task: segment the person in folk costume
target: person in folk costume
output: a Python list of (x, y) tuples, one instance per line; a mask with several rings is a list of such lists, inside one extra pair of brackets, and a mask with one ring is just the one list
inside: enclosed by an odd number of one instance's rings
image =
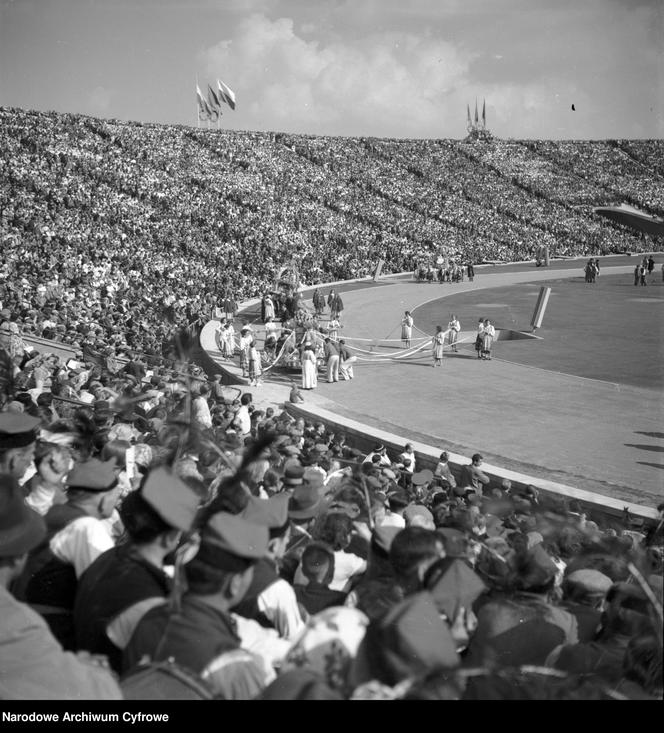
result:
[(336, 317), (330, 320), (328, 324), (328, 334), (330, 338), (334, 341), (338, 341), (338, 331), (342, 326)]
[(271, 361), (276, 356), (275, 349), (277, 342), (278, 334), (278, 330), (271, 318), (268, 318), (265, 323), (265, 334), (264, 351), (266, 355)]
[(442, 365), (445, 336), (445, 333), (442, 326), (438, 325), (436, 331), (436, 333), (432, 340), (432, 353), (434, 361), (433, 367)]
[(223, 358), (230, 359), (233, 357), (235, 348), (235, 330), (231, 319), (225, 323), (221, 334), (222, 352)]
[(457, 343), (458, 338), (458, 334), (460, 330), (460, 323), (456, 317), (453, 313), (448, 324), (449, 339), (449, 343), (452, 348), (453, 352), (458, 352)]
[(260, 378), (262, 372), (261, 363), (261, 355), (256, 346), (256, 342), (252, 339), (248, 347), (248, 361), (250, 386), (255, 386), (257, 387), (261, 385)]
[(223, 308), (227, 318), (232, 318), (236, 316), (237, 310), (237, 304), (231, 293), (227, 293), (224, 297), (223, 304)]
[(242, 371), (242, 376), (247, 378), (249, 367), (249, 347), (253, 339), (252, 332), (247, 328), (242, 328), (239, 342), (240, 358), (240, 364)]
[(493, 341), (495, 337), (495, 327), (490, 323), (489, 319), (485, 319), (482, 337), (482, 358), (486, 360), (491, 360), (491, 350)]
[(333, 317), (337, 318), (341, 318), (344, 308), (343, 300), (342, 300), (341, 296), (338, 292), (335, 299), (334, 310), (334, 315)]
[(411, 344), (412, 332), (414, 321), (411, 315), (410, 311), (405, 311), (404, 317), (402, 319), (401, 324), (402, 328), (401, 333), (401, 339), (405, 348), (410, 348)]
[(333, 307), (333, 304), (336, 298), (336, 292), (333, 287), (329, 293), (327, 298), (327, 302), (328, 308), (329, 306), (332, 311)]
[(262, 313), (261, 313), (263, 324), (275, 317), (275, 310), (274, 303), (270, 294), (271, 293), (266, 293), (262, 300)]
[(223, 355), (223, 334), (224, 328), (226, 324), (226, 318), (222, 316), (219, 320), (219, 326), (215, 330), (215, 341), (216, 345), (219, 350)]
[(478, 322), (477, 334), (475, 344), (475, 348), (477, 352), (477, 357), (478, 359), (482, 358), (483, 332), (484, 330), (484, 319), (480, 318)]
[(316, 316), (320, 316), (325, 311), (325, 307), (326, 303), (325, 298), (317, 287), (314, 292), (312, 300)]
[(302, 389), (314, 389), (317, 385), (317, 360), (311, 343), (307, 342), (304, 346), (301, 359), (302, 371)]

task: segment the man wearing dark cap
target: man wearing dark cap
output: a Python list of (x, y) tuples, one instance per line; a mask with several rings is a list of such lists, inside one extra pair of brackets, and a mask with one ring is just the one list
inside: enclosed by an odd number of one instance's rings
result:
[(37, 429), (41, 421), (24, 413), (0, 413), (0, 473), (8, 474), (20, 482), (34, 458)]
[(56, 637), (65, 648), (75, 648), (73, 610), (78, 579), (97, 557), (114, 546), (108, 523), (104, 520), (110, 518), (120, 495), (120, 489), (114, 461), (102, 462), (95, 458), (76, 464), (67, 477), (67, 503), (52, 506), (46, 515), (47, 535), (45, 541), (31, 552), (16, 589), (17, 596), (44, 616)]
[(25, 504), (18, 483), (11, 476), (1, 475), (0, 480), (0, 620), (0, 699), (46, 700), (73, 699), (121, 699), (122, 695), (110, 672), (100, 666), (100, 662), (87, 655), (76, 656), (63, 650), (51, 633), (42, 617), (25, 604), (15, 599), (8, 590), (24, 565), (28, 553), (46, 537), (46, 527), (42, 518)]
[(389, 509), (384, 518), (381, 522), (381, 526), (385, 526), (394, 527), (400, 529), (404, 529), (406, 525), (404, 516), (404, 511), (408, 506), (410, 501), (406, 493), (403, 489), (399, 489), (388, 494), (387, 498)]
[(120, 515), (129, 541), (107, 551), (98, 557), (82, 575), (78, 584), (74, 612), (77, 648), (107, 655), (112, 666), (118, 673), (121, 669), (122, 651), (127, 645), (141, 618), (153, 607), (162, 603), (171, 590), (171, 581), (163, 568), (165, 558), (176, 549), (183, 533), (191, 529), (199, 507), (199, 497), (180, 479), (164, 466), (153, 469), (143, 480), (140, 488), (127, 496), (121, 504)]
[(195, 557), (184, 566), (188, 590), (182, 597), (177, 611), (167, 602), (148, 610), (139, 623), (124, 653), (124, 668), (129, 671), (146, 656), (155, 662), (172, 658), (180, 665), (199, 675), (217, 697), (225, 699), (252, 699), (265, 685), (265, 674), (261, 665), (252, 654), (240, 648), (240, 639), (230, 612), (243, 598), (252, 581), (255, 565), (266, 554), (269, 536), (267, 528), (249, 522), (235, 515), (219, 512), (211, 517), (202, 531), (200, 547)]
[(601, 609), (607, 593), (612, 586), (612, 582), (610, 578), (597, 570), (584, 568), (572, 572), (565, 577), (562, 584), (563, 596), (562, 606), (576, 617), (579, 629), (579, 643), (589, 642), (594, 639), (599, 628), (601, 619)]
[(303, 628), (304, 624), (297, 602), (293, 587), (279, 575), (279, 566), (286, 552), (290, 536), (289, 499), (288, 494), (282, 493), (265, 500), (250, 498), (249, 502), (241, 514), (246, 520), (267, 528), (269, 532), (269, 541), (265, 554), (255, 566), (252, 582), (243, 599), (236, 607), (236, 614), (258, 621), (263, 626), (276, 629), (282, 638), (291, 639)]

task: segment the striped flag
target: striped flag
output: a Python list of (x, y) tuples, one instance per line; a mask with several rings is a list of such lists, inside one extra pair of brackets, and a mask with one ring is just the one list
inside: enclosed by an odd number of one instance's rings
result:
[(208, 119), (209, 110), (209, 106), (203, 96), (199, 86), (197, 83), (196, 89), (198, 105), (198, 113), (199, 119)]
[(218, 110), (220, 116), (222, 114), (220, 109), (221, 105), (220, 97), (208, 83), (208, 100), (210, 105), (212, 109)]
[(233, 91), (226, 85), (222, 81), (218, 79), (217, 82), (218, 89), (221, 101), (227, 103), (234, 111), (236, 106), (235, 95)]

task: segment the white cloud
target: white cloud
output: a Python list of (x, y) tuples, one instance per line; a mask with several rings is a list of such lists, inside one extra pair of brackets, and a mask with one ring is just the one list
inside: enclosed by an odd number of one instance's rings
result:
[(238, 106), (248, 106), (255, 120), (263, 119), (262, 128), (334, 133), (340, 130), (353, 130), (355, 134), (388, 136), (393, 135), (407, 136), (440, 135), (443, 121), (458, 117), (460, 132), (463, 128), (463, 116), (458, 107), (449, 110), (445, 97), (467, 84), (466, 75), (471, 56), (462, 53), (451, 44), (425, 34), (417, 35), (396, 31), (372, 33), (359, 41), (352, 40), (323, 43), (304, 40), (296, 34), (292, 19), (282, 18), (272, 21), (260, 14), (254, 14), (240, 24), (233, 38), (222, 41), (205, 52), (203, 60), (210, 78), (220, 76), (238, 92)]
[[(205, 50), (198, 61), (210, 79), (221, 77), (238, 93), (238, 110), (223, 119), (238, 129), (280, 130), (316, 134), (367, 135), (390, 137), (464, 137), (466, 104), (486, 98), (488, 127), (500, 137), (616, 137), (643, 133), (633, 125), (638, 119), (645, 129), (663, 129), (661, 102), (652, 101), (652, 81), (664, 62), (649, 40), (649, 10), (614, 9), (614, 17), (606, 19), (600, 0), (578, 6), (566, 3), (525, 13), (525, 0), (507, 0), (501, 8), (508, 14), (499, 22), (498, 8), (482, 3), (486, 18), (475, 6), (458, 5), (458, 0), (436, 3), (367, 0), (359, 5), (346, 1), (326, 4), (317, 18), (312, 7), (293, 0), (279, 2), (280, 17), (267, 17), (268, 9), (242, 17), (217, 44)], [(621, 50), (630, 47), (629, 62)]]

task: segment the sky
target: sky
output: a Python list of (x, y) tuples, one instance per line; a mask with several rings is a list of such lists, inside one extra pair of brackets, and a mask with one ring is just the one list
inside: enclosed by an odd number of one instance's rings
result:
[(487, 127), (499, 138), (571, 139), (664, 138), (664, 0), (0, 0), (0, 106), (77, 113), (122, 120), (197, 125), (196, 80), (203, 91), (219, 77), (237, 94), (236, 111), (226, 108), (220, 123), (223, 128), (327, 135), (457, 139), (465, 137), (467, 105), (486, 103)]

